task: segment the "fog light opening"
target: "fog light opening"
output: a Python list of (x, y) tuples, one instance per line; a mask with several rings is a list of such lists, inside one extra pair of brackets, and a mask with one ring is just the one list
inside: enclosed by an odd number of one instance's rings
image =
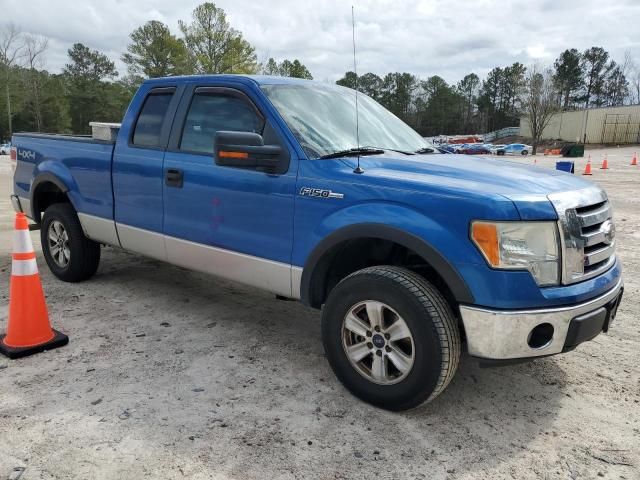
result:
[(536, 349), (541, 349), (547, 347), (551, 342), (553, 338), (554, 331), (554, 327), (549, 323), (543, 323), (533, 328), (530, 333), (528, 339), (528, 344), (531, 348)]

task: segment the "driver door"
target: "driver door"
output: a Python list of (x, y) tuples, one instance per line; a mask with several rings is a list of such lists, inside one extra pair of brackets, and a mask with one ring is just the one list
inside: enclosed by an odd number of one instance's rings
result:
[(164, 157), (164, 181), (163, 192), (164, 220), (163, 229), (168, 260), (174, 264), (211, 273), (287, 296), (291, 296), (291, 257), (293, 237), (293, 208), (297, 162), (293, 161), (278, 174), (265, 173), (256, 168), (246, 168), (216, 165), (214, 158), (214, 138), (217, 131), (244, 131), (263, 135), (265, 142), (280, 142), (284, 148), (288, 148), (265, 116), (247, 93), (238, 88), (225, 87), (195, 87), (185, 93), (174, 124), (170, 141), (171, 147)]

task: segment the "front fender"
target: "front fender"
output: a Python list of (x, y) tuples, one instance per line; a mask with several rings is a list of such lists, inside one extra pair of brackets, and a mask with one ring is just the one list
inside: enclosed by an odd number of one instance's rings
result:
[(462, 256), (476, 256), (480, 255), (471, 246), (465, 234), (462, 238), (449, 228), (439, 224), (418, 211), (406, 206), (389, 202), (372, 202), (364, 204), (355, 204), (334, 212), (323, 219), (309, 236), (307, 244), (310, 253), (299, 252), (305, 257), (301, 283), (301, 297), (304, 303), (309, 303), (314, 271), (324, 254), (334, 246), (346, 240), (358, 238), (377, 238), (392, 241), (414, 251), (422, 257), (438, 272), (448, 285), (457, 301), (463, 303), (473, 303), (473, 296), (468, 286), (450, 259)]

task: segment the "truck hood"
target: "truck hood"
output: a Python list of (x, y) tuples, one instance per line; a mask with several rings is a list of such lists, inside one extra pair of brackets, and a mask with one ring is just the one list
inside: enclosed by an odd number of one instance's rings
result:
[(353, 157), (329, 160), (315, 160), (304, 162), (300, 174), (302, 178), (330, 179), (362, 187), (365, 191), (373, 187), (379, 187), (413, 191), (431, 196), (445, 196), (478, 201), (490, 210), (497, 211), (508, 201), (522, 220), (557, 220), (557, 214), (547, 196), (553, 193), (575, 191), (595, 186), (579, 177), (565, 172), (530, 165), (533, 160), (528, 158), (516, 161), (507, 161), (488, 158), (449, 154), (406, 155), (387, 152), (385, 154), (361, 157), (360, 164), (365, 173), (357, 174), (353, 172), (357, 160)]
[[(376, 178), (382, 183), (399, 183), (419, 189), (420, 185), (437, 185), (454, 189), (482, 192), (502, 195), (513, 200), (525, 198), (536, 198), (543, 199), (548, 195), (555, 192), (577, 190), (589, 187), (591, 183), (566, 172), (522, 164), (533, 160), (527, 159), (519, 162), (498, 160), (490, 158), (448, 154), (428, 154), (411, 156), (397, 155), (362, 156), (359, 163), (365, 172), (362, 177)], [(350, 158), (349, 163), (355, 166), (356, 160)]]

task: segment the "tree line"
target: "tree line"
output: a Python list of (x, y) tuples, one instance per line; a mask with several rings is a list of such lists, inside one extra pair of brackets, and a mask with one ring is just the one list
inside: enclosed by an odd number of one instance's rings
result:
[(483, 80), (475, 73), (468, 74), (455, 84), (449, 84), (442, 78), (436, 75), (423, 79), (410, 73), (388, 73), (382, 77), (370, 72), (358, 76), (352, 71), (346, 73), (337, 83), (352, 88), (356, 88), (374, 98), (425, 136), (453, 134), (483, 133), (507, 127), (518, 126), (520, 116), (526, 113), (526, 102), (530, 95), (533, 78), (529, 73), (551, 77), (549, 85), (553, 91), (553, 106), (559, 110), (622, 105), (626, 103), (640, 103), (640, 69), (634, 65), (629, 54), (625, 55), (624, 62), (620, 64), (610, 58), (610, 54), (601, 47), (592, 47), (582, 52), (572, 48), (562, 52), (549, 69), (538, 65), (527, 67), (517, 61), (509, 66), (493, 68)]
[(255, 48), (243, 37), (242, 33), (231, 26), (224, 11), (213, 3), (207, 2), (196, 7), (188, 21), (179, 21), (179, 36), (172, 32), (169, 27), (160, 21), (152, 20), (131, 32), (127, 50), (120, 58), (127, 67), (127, 73), (121, 78), (114, 62), (103, 53), (78, 42), (68, 49), (68, 62), (60, 73), (50, 73), (44, 68), (49, 41), (44, 37), (23, 33), (14, 25), (10, 24), (0, 27), (0, 75), (3, 85), (0, 95), (0, 140), (8, 139), (14, 131), (31, 131), (85, 134), (90, 132), (89, 121), (119, 122), (139, 84), (147, 78), (181, 75), (216, 73), (267, 74), (312, 79), (311, 72), (297, 59), (269, 59), (263, 63), (258, 62)]
[[(273, 59), (259, 62), (255, 49), (238, 30), (231, 26), (224, 11), (213, 3), (208, 2), (195, 7), (189, 20), (179, 21), (177, 34), (161, 21), (151, 20), (130, 33), (130, 41), (121, 59), (128, 69), (121, 78), (113, 61), (103, 53), (80, 43), (74, 44), (68, 51), (68, 62), (60, 73), (50, 73), (44, 68), (48, 46), (47, 38), (21, 32), (11, 24), (0, 29), (0, 74), (4, 84), (0, 97), (0, 139), (8, 138), (13, 131), (63, 132), (80, 134), (89, 132), (89, 121), (120, 121), (135, 90), (144, 79), (163, 76), (218, 73), (266, 74), (313, 79), (312, 74), (299, 59)], [(518, 62), (502, 67), (495, 67), (482, 79), (477, 73), (469, 73), (456, 83), (448, 83), (438, 75), (422, 78), (407, 72), (391, 72), (381, 76), (371, 72), (360, 75), (348, 71), (336, 83), (365, 92), (424, 135), (481, 133), (519, 124), (520, 115), (527, 113), (532, 97), (544, 91), (549, 111), (640, 102), (640, 71), (627, 53), (622, 63), (617, 63), (602, 47), (592, 47), (584, 51), (568, 49), (561, 53), (551, 67), (526, 66)]]

